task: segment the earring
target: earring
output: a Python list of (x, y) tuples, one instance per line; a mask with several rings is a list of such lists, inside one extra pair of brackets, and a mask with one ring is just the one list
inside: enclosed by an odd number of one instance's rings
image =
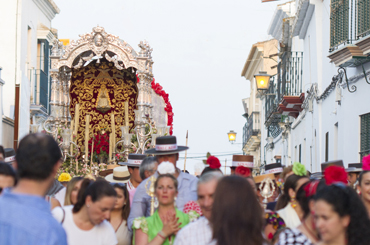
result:
[(292, 197), (290, 203), (290, 204), (294, 209), (297, 205), (295, 197)]
[(174, 199), (174, 206), (177, 207), (177, 206), (176, 202), (177, 198), (176, 196)]
[(154, 207), (157, 208), (158, 208), (159, 204), (157, 197), (155, 197), (154, 200)]

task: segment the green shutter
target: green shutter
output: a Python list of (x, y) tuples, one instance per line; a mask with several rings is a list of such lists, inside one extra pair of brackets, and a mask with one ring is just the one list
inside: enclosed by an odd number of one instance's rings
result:
[(365, 36), (370, 33), (370, 0), (357, 0), (358, 8), (358, 26), (357, 30), (358, 36), (362, 37)]
[(337, 46), (348, 41), (349, 37), (349, 0), (331, 0), (330, 28), (331, 34), (330, 41), (330, 45), (331, 49), (333, 49)]
[(370, 113), (368, 113), (360, 116), (361, 124), (360, 145), (361, 144), (360, 148), (361, 162), (363, 157), (367, 155), (370, 154)]

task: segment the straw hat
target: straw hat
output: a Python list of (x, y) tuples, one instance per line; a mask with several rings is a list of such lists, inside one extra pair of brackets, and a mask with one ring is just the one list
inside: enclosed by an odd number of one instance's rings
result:
[(261, 183), (264, 179), (269, 178), (272, 180), (276, 179), (275, 178), (274, 174), (272, 173), (268, 174), (259, 175), (255, 176), (254, 179), (255, 183), (257, 184)]
[(282, 173), (283, 172), (283, 168), (281, 163), (274, 163), (270, 164), (267, 164), (265, 167), (265, 174), (273, 173), (274, 174)]
[(122, 166), (125, 165), (129, 167), (140, 167), (141, 163), (146, 157), (146, 155), (142, 154), (138, 154), (130, 153), (128, 156), (128, 161), (126, 162), (119, 162), (118, 164)]
[(253, 156), (251, 155), (233, 155), (232, 161), (232, 165), (228, 167), (234, 167), (243, 166), (248, 168), (252, 168), (254, 167)]
[(121, 166), (113, 169), (113, 173), (106, 176), (105, 179), (106, 180), (109, 182), (116, 183), (127, 183), (130, 178), (130, 174), (127, 166)]

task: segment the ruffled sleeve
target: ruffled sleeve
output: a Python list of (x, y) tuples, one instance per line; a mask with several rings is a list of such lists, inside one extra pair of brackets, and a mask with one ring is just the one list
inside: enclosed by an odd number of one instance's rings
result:
[(192, 210), (187, 213), (187, 214), (189, 218), (189, 222), (192, 222), (198, 219), (200, 216), (195, 210)]
[(144, 233), (148, 234), (148, 223), (145, 217), (137, 217), (139, 218), (135, 218), (133, 222), (132, 229), (134, 230), (141, 229)]

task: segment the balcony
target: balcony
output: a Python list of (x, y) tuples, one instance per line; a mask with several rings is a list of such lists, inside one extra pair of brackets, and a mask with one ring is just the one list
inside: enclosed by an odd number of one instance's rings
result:
[(369, 14), (370, 8), (370, 0), (332, 0), (331, 3), (330, 28), (330, 47), (329, 52), (332, 53), (328, 56), (336, 66), (347, 67), (355, 67), (361, 65), (366, 62), (370, 61), (368, 56), (370, 53), (370, 18)]
[(243, 129), (243, 149), (244, 153), (249, 154), (250, 154), (256, 150), (260, 145), (261, 140), (260, 113), (258, 112), (252, 112), (248, 119), (248, 120)]
[[(272, 77), (270, 82), (270, 86), (266, 93), (265, 106), (265, 119), (266, 117), (265, 125), (268, 129), (269, 133), (268, 137), (276, 137), (280, 134), (281, 130), (278, 124), (281, 120), (282, 115), (288, 115), (296, 117), (299, 113), (301, 109), (302, 98), (304, 99), (302, 79), (303, 75), (303, 52), (285, 52), (281, 57), (277, 67), (277, 75)], [(289, 110), (289, 113), (284, 112)]]

